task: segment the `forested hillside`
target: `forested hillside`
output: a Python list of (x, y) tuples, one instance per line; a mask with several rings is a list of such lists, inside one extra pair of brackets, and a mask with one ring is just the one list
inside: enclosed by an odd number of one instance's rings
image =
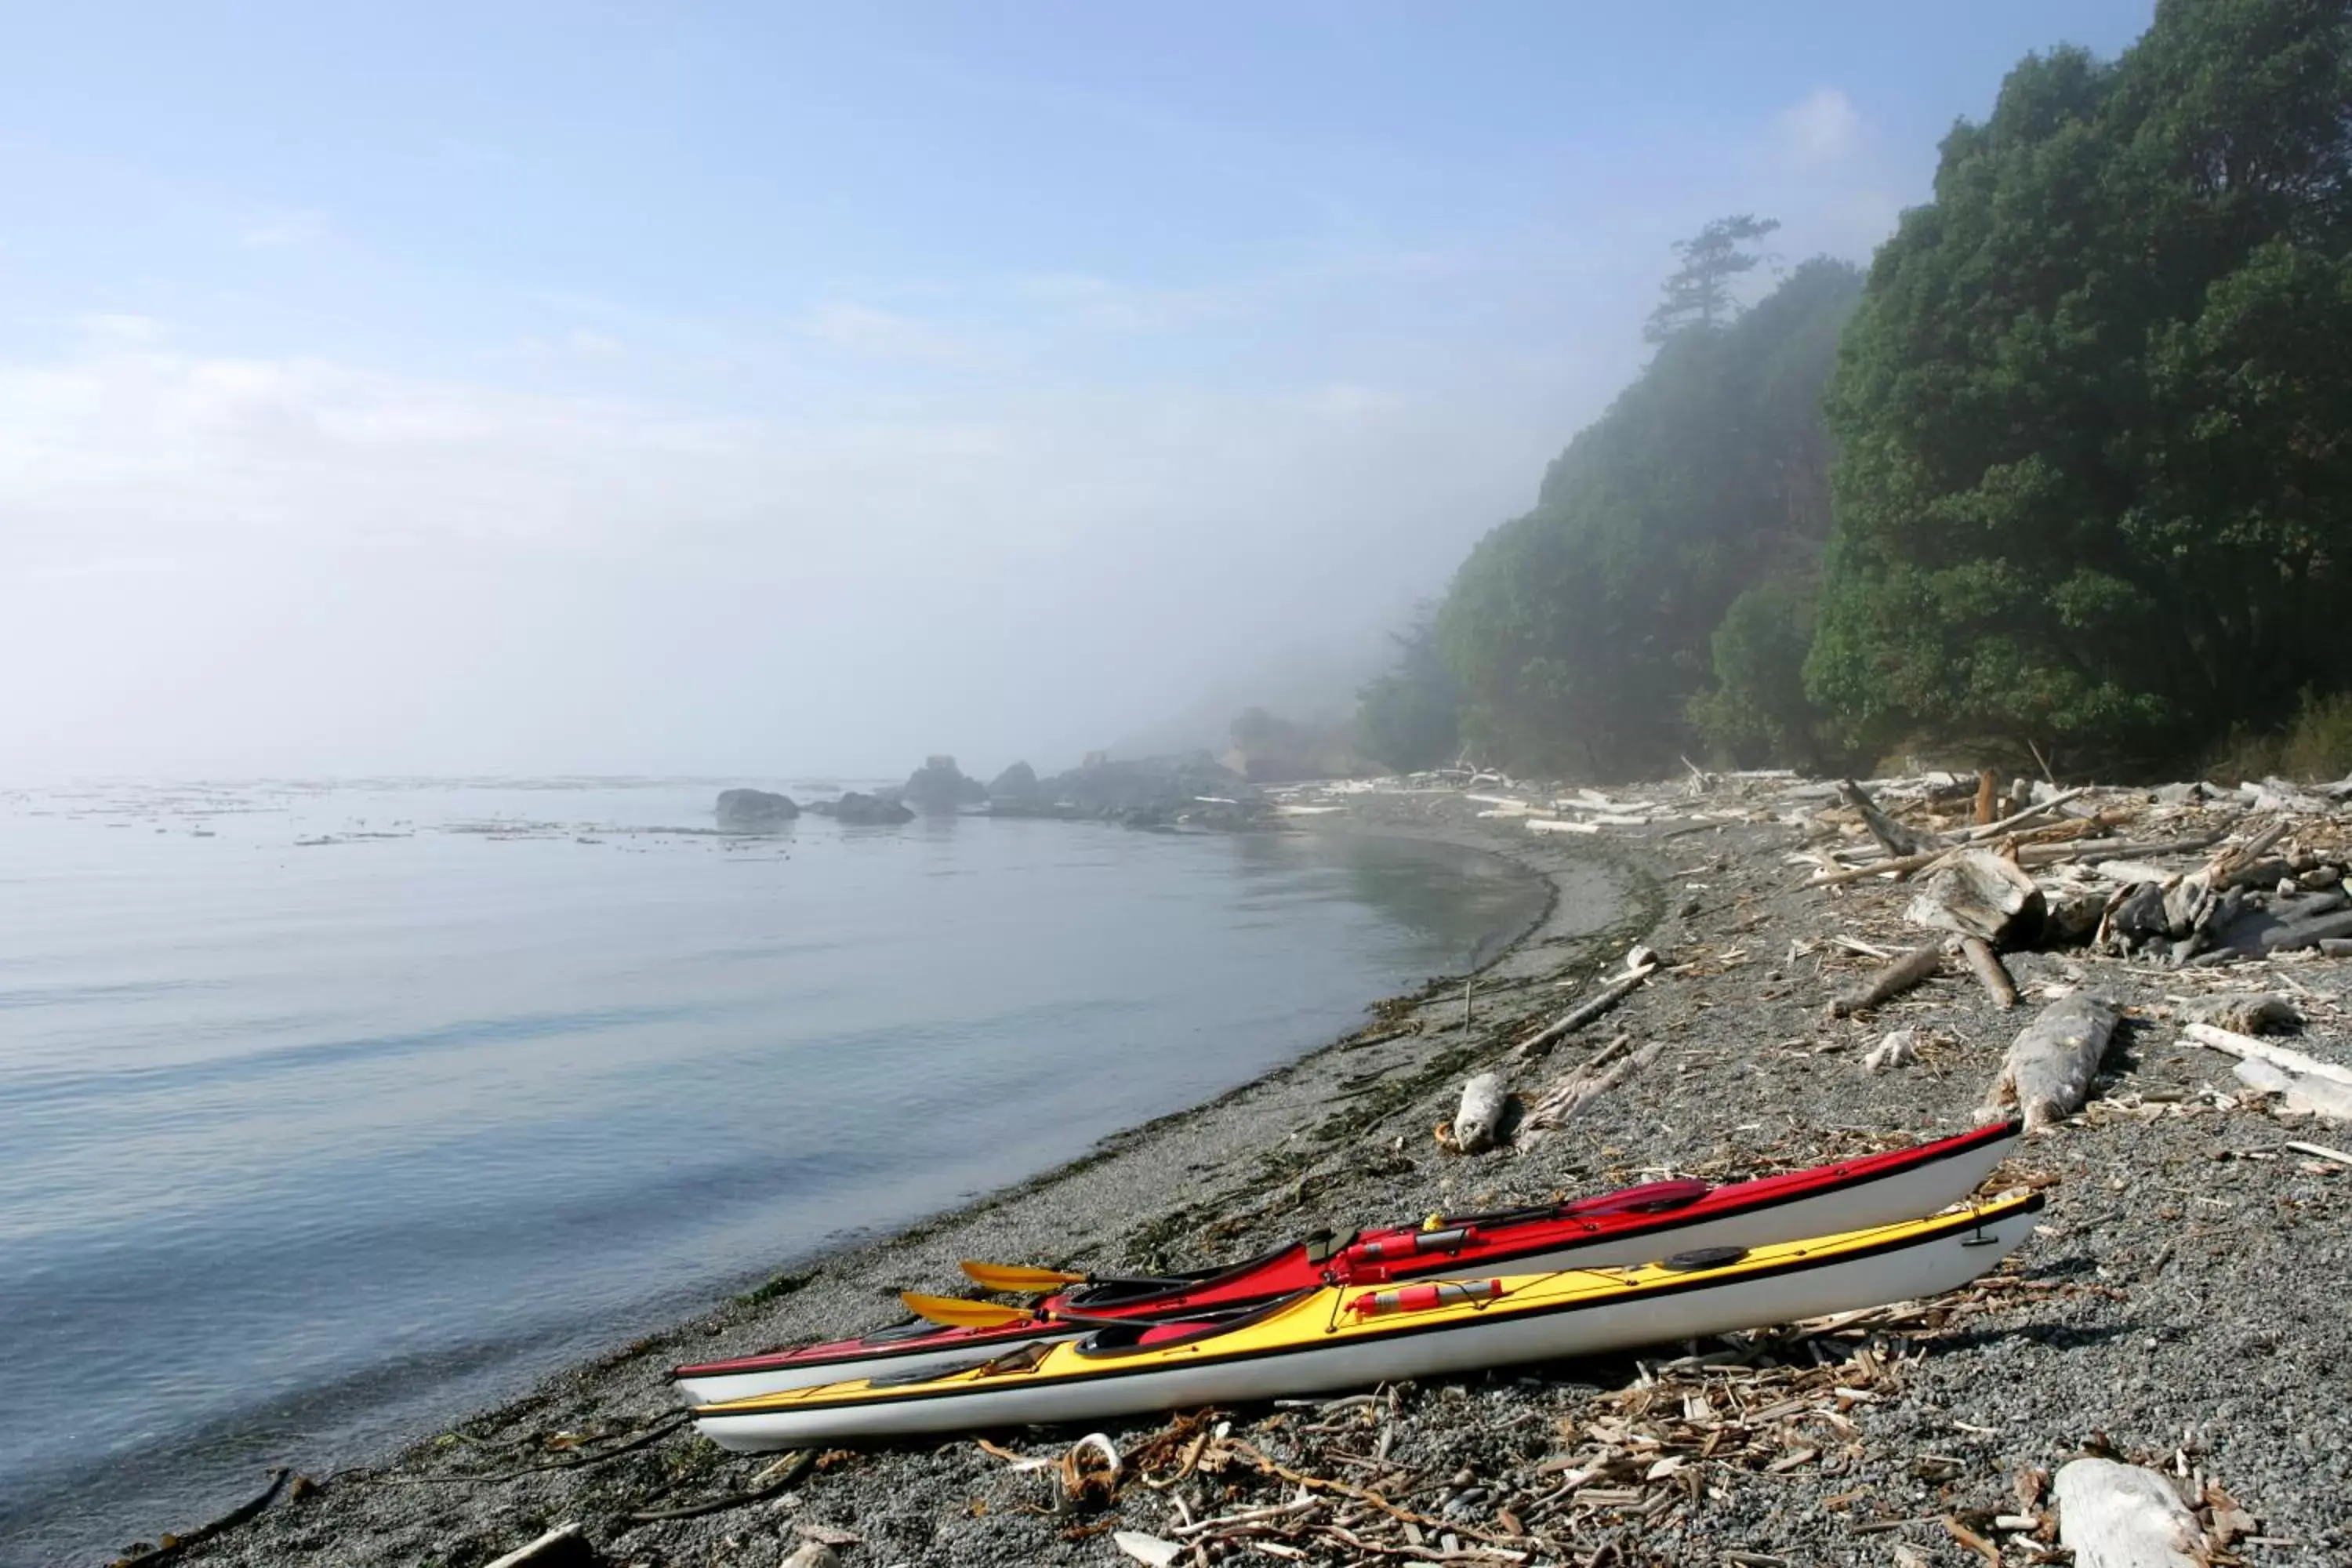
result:
[(2165, 0), (2148, 34), (2113, 63), (2063, 47), (2018, 65), (1984, 124), (1959, 123), (1944, 142), (1931, 203), (1907, 213), (1864, 276), (1835, 259), (1804, 261), (1743, 311), (1773, 225), (1750, 216), (1720, 219), (1686, 244), (1648, 331), (1658, 353), (1640, 378), (1550, 466), (1533, 509), (1478, 544), (1392, 675), (1365, 691), (1366, 749), (1393, 765), (1424, 764), (1461, 742), (1485, 761), (1601, 778), (1659, 773), (1683, 754), (1749, 763), (1864, 762), (1899, 746), (2057, 755), (2078, 769), (2152, 770), (2193, 765), (2246, 732), (2344, 714), (2352, 663), (2345, 598), (2352, 542), (2352, 0)]

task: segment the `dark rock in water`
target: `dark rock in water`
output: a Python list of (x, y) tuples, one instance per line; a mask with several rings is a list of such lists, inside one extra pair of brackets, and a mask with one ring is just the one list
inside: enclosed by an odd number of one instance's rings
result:
[(1031, 795), (992, 799), (991, 815), (1097, 819), (1142, 827), (1186, 826), (1231, 830), (1272, 826), (1276, 816), (1261, 794), (1205, 751), (1181, 755), (1114, 761), (1089, 759), (1087, 765), (1038, 783)]
[(899, 798), (919, 810), (935, 813), (954, 811), (961, 805), (984, 804), (989, 793), (979, 782), (961, 773), (951, 755), (935, 754), (928, 758), (923, 767), (914, 773), (899, 794)]
[(986, 794), (991, 801), (1032, 799), (1039, 794), (1039, 781), (1033, 768), (1024, 760), (1007, 768), (987, 785)]
[(851, 791), (832, 802), (813, 802), (808, 808), (811, 812), (833, 817), (846, 825), (860, 826), (900, 824), (913, 819), (915, 813), (900, 803), (876, 795)]
[(754, 789), (740, 788), (724, 791), (718, 797), (715, 813), (719, 828), (731, 831), (761, 831), (791, 820), (800, 815), (800, 808), (786, 795)]

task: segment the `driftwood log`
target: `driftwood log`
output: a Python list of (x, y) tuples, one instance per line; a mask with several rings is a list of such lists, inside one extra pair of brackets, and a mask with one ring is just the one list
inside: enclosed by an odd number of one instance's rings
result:
[(2284, 1072), (2324, 1079), (2352, 1089), (2352, 1069), (2255, 1037), (2202, 1023), (2190, 1023), (2184, 1026), (2183, 1036), (2197, 1044), (2243, 1059), (2263, 1061)]
[(1937, 837), (1914, 829), (1887, 816), (1859, 784), (1850, 779), (1841, 781), (1838, 787), (1842, 797), (1859, 813), (1865, 826), (1892, 857), (1907, 857), (1943, 847)]
[(1843, 1017), (1869, 1010), (1914, 987), (1936, 973), (1942, 964), (1943, 950), (1941, 942), (1929, 942), (1898, 956), (1861, 987), (1834, 997), (1830, 1004), (1831, 1017)]
[(1986, 1104), (1997, 1111), (2013, 1103), (2030, 1131), (2042, 1129), (2081, 1109), (2119, 1018), (2115, 1007), (2100, 998), (2078, 993), (2049, 1005), (2012, 1042)]
[(2331, 1079), (2288, 1072), (2260, 1059), (2242, 1059), (2233, 1064), (2233, 1077), (2257, 1094), (2281, 1096), (2281, 1109), (2288, 1113), (2317, 1115), (2330, 1120), (2352, 1121), (2352, 1088)]
[(1457, 1152), (1474, 1155), (1496, 1146), (1509, 1100), (1505, 1074), (1492, 1070), (1472, 1078), (1465, 1087), (1453, 1124), (1453, 1140)]
[(1974, 848), (1958, 851), (1923, 879), (1919, 891), (1906, 912), (1913, 924), (1981, 939), (1997, 948), (2030, 942), (2039, 936), (2046, 904), (2039, 886), (2012, 861), (1987, 850)]
[(1638, 967), (1607, 984), (1602, 990), (1518, 1045), (1513, 1054), (1516, 1059), (1534, 1059), (1548, 1054), (1557, 1041), (1605, 1013), (1656, 972), (1654, 963)]
[(2013, 981), (1992, 945), (1980, 937), (1970, 935), (1963, 939), (1961, 948), (1972, 971), (2000, 1009), (2007, 1010), (2016, 1005), (2017, 994)]
[(2203, 1534), (2194, 1517), (2165, 1478), (2147, 1468), (2102, 1458), (2086, 1458), (2071, 1461), (2059, 1468), (2052, 1489), (2059, 1514), (2060, 1543), (2073, 1552), (2074, 1568), (2199, 1568), (2210, 1560), (2204, 1550)]
[(1654, 1043), (1638, 1050), (1629, 1050), (1633, 1037), (1623, 1033), (1546, 1091), (1527, 1111), (1520, 1123), (1523, 1142), (1531, 1147), (1578, 1114), (1584, 1107), (1654, 1060), (1664, 1050), (1662, 1043)]

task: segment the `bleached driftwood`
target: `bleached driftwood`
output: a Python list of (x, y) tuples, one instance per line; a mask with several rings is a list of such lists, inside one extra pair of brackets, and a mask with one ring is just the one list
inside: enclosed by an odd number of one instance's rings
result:
[(1575, 1070), (1562, 1079), (1528, 1110), (1520, 1123), (1523, 1144), (1530, 1148), (1581, 1111), (1584, 1107), (1654, 1060), (1663, 1050), (1663, 1043), (1654, 1043), (1629, 1052), (1632, 1036), (1622, 1035)]
[(2258, 1094), (2281, 1096), (2281, 1109), (2291, 1114), (2312, 1114), (2336, 1121), (2352, 1121), (2352, 1087), (2326, 1079), (2289, 1072), (2258, 1059), (2241, 1059), (2233, 1064), (2233, 1077)]
[(2049, 1005), (2012, 1041), (1986, 1103), (1994, 1111), (2013, 1104), (2030, 1131), (2042, 1129), (2082, 1109), (2119, 1017), (2114, 1006), (2099, 998), (2077, 992)]
[(1922, 983), (1938, 971), (1944, 952), (1941, 942), (1929, 942), (1903, 954), (1873, 976), (1867, 984), (1832, 998), (1829, 1009), (1832, 1017), (1843, 1017), (1871, 1009)]
[(1514, 1059), (1535, 1059), (1548, 1053), (1558, 1040), (1600, 1016), (1655, 973), (1655, 964), (1640, 966), (1612, 981), (1600, 992), (1521, 1043), (1513, 1051)]
[(2018, 998), (2014, 984), (1993, 946), (1979, 936), (1969, 935), (1963, 939), (1961, 948), (1970, 967), (1997, 1006), (2004, 1010), (2013, 1007)]
[(2059, 1514), (2060, 1543), (2073, 1551), (2074, 1568), (2199, 1568), (2207, 1562), (2202, 1533), (2193, 1515), (2164, 1478), (2147, 1468), (2102, 1458), (2087, 1458), (2071, 1461), (2059, 1468), (2052, 1489)]
[(1839, 782), (1840, 794), (1860, 815), (1868, 831), (1894, 857), (1912, 856), (1944, 847), (1937, 836), (1916, 830), (1888, 816), (1860, 784), (1850, 779)]
[(2183, 1027), (2184, 1037), (2196, 1043), (2240, 1058), (2263, 1061), (2287, 1073), (2321, 1079), (2352, 1088), (2352, 1069), (2262, 1039), (2202, 1023), (2189, 1023)]
[(1113, 1544), (1125, 1556), (1150, 1568), (1171, 1568), (1190, 1555), (1189, 1549), (1182, 1544), (1131, 1530), (1117, 1530), (1112, 1532)]
[(1923, 879), (1921, 889), (1906, 910), (1906, 919), (1915, 924), (1980, 938), (1998, 947), (2032, 941), (2038, 933), (2046, 905), (2038, 885), (2012, 861), (1986, 850), (1973, 848), (1958, 851)]
[(1507, 1107), (1508, 1094), (1506, 1078), (1500, 1071), (1488, 1071), (1472, 1078), (1465, 1087), (1452, 1126), (1454, 1145), (1462, 1154), (1475, 1154), (1492, 1148), (1498, 1142), (1501, 1125)]
[(593, 1555), (586, 1551), (580, 1526), (576, 1523), (565, 1523), (550, 1530), (530, 1542), (492, 1561), (486, 1568), (525, 1568), (529, 1565), (548, 1564), (585, 1559)]
[(2061, 793), (2032, 805), (2004, 818), (1971, 829), (1967, 836), (1969, 841), (1983, 842), (2016, 829), (2088, 793), (2090, 786), (2081, 786)]

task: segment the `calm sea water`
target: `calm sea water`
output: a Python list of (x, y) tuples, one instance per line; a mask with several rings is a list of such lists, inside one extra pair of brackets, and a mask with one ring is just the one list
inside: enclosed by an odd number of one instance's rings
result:
[(1073, 824), (955, 818), (861, 830), (811, 817), (759, 839), (656, 831), (709, 824), (712, 783), (556, 783), (97, 788), (0, 797), (0, 1562), (76, 1562), (218, 1511), (278, 1461), (317, 1469), (360, 1458), (594, 1349), (628, 1339), (855, 1234), (900, 1224), (1075, 1155), (1100, 1136), (1252, 1077), (1351, 1024), (1367, 1000), (1457, 965), (1482, 933), (1521, 927), (1541, 906), (1540, 886), (1492, 857), (1349, 835), (1174, 837)]

